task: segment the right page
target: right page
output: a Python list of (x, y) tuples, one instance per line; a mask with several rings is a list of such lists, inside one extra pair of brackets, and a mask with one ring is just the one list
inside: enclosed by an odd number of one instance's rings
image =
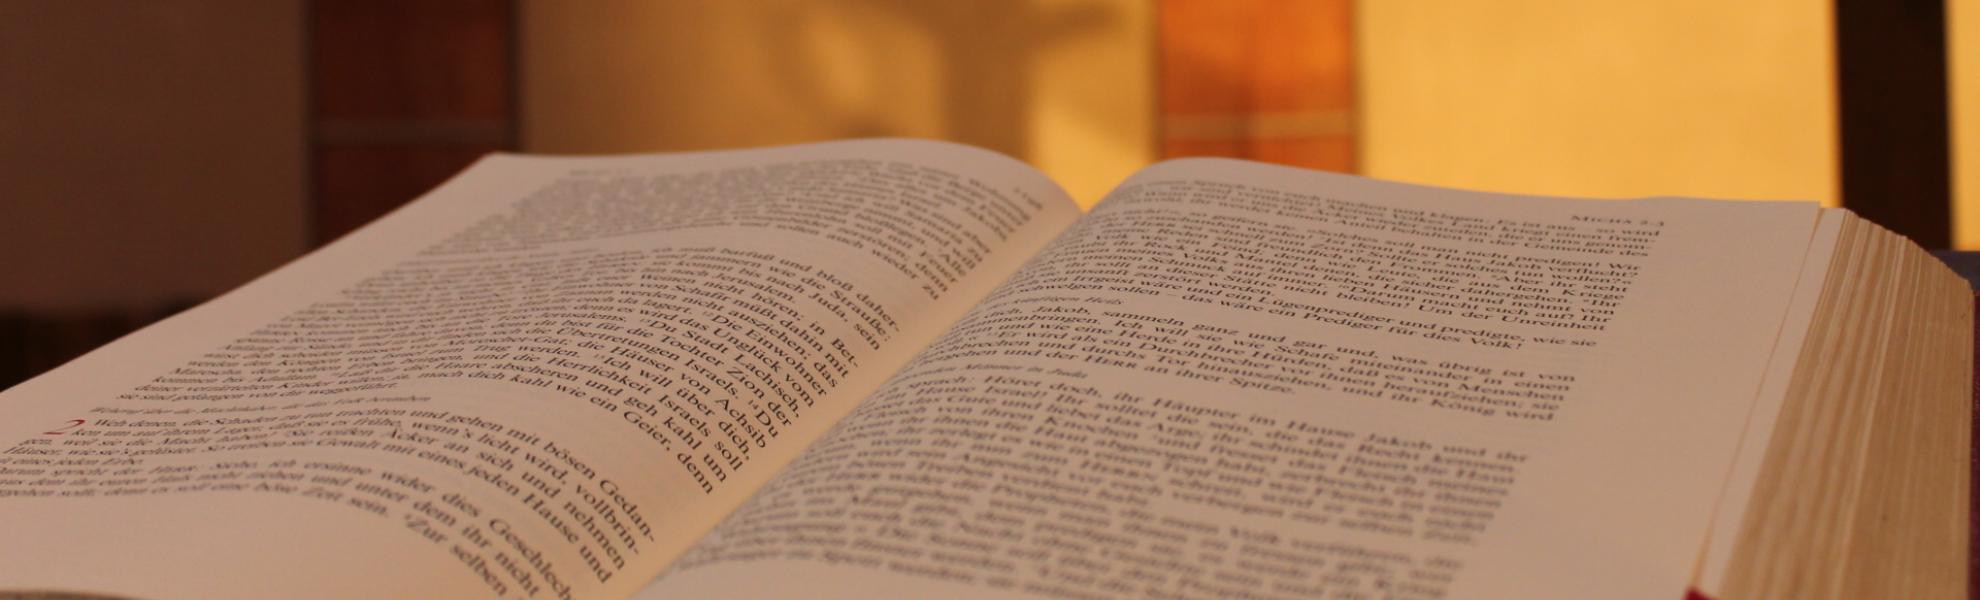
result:
[(1458, 192), (1226, 160), (1197, 159), (1164, 163), (1137, 174), (985, 301), (687, 554), (646, 591), (655, 597), (781, 597), (799, 580), (810, 597), (1109, 597), (1678, 598), (1684, 593), (1764, 373), (1781, 335), (1792, 296), (1819, 216), (1815, 205), (1663, 199), (1599, 202)]

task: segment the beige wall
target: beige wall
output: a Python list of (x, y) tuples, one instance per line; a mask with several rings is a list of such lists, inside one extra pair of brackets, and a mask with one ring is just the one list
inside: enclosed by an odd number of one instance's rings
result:
[(867, 0), (733, 2), (557, 1), (524, 0), (521, 23), (524, 143), (528, 151), (557, 153), (644, 152), (742, 147), (868, 136), (911, 136), (952, 140), (996, 149), (1031, 161), (1089, 203), (1153, 157), (1153, 3), (1136, 0), (969, 0), (965, 1)]
[(0, 308), (72, 311), (142, 307), (175, 298), (203, 299), (278, 265), (303, 249), (301, 0), (178, 0), (167, 2), (77, 2), (69, 0), (10, 0), (0, 3), (0, 233)]
[(1593, 0), (1577, 2), (1548, 0), (1383, 0), (1357, 3), (1362, 163), (1368, 175), (1441, 185), (1525, 193), (1601, 196), (1677, 195), (1834, 201), (1837, 197), (1831, 19), (1827, 0)]

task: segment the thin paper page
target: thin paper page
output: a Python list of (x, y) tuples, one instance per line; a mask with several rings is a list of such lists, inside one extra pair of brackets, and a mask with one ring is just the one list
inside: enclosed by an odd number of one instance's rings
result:
[(1763, 383), (1754, 405), (1724, 491), (1715, 511), (1707, 546), (1700, 564), (1697, 587), (1710, 595), (1720, 588), (1759, 475), (1768, 444), (1780, 414), (1797, 361), (1804, 354), (1800, 351), (1809, 333), (1809, 325), (1815, 313), (1825, 278), (1831, 267), (1844, 220), (1850, 217), (1846, 210), (1824, 210), (1810, 242), (1808, 254)]
[(980, 150), (933, 142), (873, 141), (668, 156), (585, 158), (493, 157), (406, 209), (239, 291), (130, 337), (0, 396), (0, 531), (0, 587), (85, 590), (145, 597), (614, 597), (633, 591), (1072, 220), (1078, 211), (1055, 186), (1027, 166)]
[(1814, 205), (1719, 203), (1672, 199), (1594, 202), (1454, 192), (1223, 160), (1185, 160), (1152, 167), (1131, 179), (682, 558), (646, 597), (779, 597), (797, 577), (813, 597), (1027, 595), (1042, 597), (1303, 598), (1350, 592), (1406, 598), (1676, 598), (1683, 593), (1781, 322), (1817, 215)]

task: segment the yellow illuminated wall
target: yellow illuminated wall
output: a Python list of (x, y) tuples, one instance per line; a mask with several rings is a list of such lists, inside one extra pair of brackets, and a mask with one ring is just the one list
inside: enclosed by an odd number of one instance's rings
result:
[(1955, 196), (1954, 208), (1956, 248), (1966, 250), (1980, 249), (1980, 7), (1970, 0), (1946, 2), (1948, 22), (1948, 47), (1950, 67), (1953, 173)]
[(561, 153), (666, 151), (741, 147), (869, 136), (912, 136), (952, 140), (1006, 152), (1040, 167), (1087, 205), (1153, 157), (1153, 4), (1136, 0), (866, 0), (726, 2), (653, 2), (638, 0), (567, 2), (524, 0), (520, 17), (523, 144), (528, 151)]
[[(523, 145), (539, 152), (628, 152), (724, 148), (865, 136), (900, 135), (948, 139), (1004, 151), (1041, 167), (1087, 204), (1154, 157), (1154, 3), (1137, 0), (828, 0), (770, 0), (745, 3), (523, 0), (521, 26)], [(1356, 2), (1356, 136), (1362, 172), (1376, 177), (1488, 190), (1610, 197), (1656, 195), (1817, 200), (1834, 205), (1837, 189), (1831, 17), (1827, 0), (1717, 1), (1385, 0)], [(1980, 41), (1980, 11), (1956, 1), (1951, 6), (1958, 194), (1964, 205), (1980, 206), (1980, 152), (1958, 152), (1958, 146), (1980, 147), (1980, 83)], [(1958, 210), (1962, 246), (1980, 245), (1980, 210)]]
[(1827, 0), (1592, 0), (1576, 2), (1549, 0), (1385, 0), (1357, 2), (1360, 160), (1367, 175), (1432, 184), (1523, 193), (1612, 197), (1655, 195), (1817, 200), (1834, 205), (1837, 194), (1831, 19)]

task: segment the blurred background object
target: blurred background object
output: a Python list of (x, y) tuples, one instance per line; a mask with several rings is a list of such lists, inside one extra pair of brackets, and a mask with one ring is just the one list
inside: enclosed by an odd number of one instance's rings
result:
[(300, 3), (229, 0), (150, 2), (85, 2), (0, 0), (0, 193), (0, 388), (41, 372), (141, 325), (247, 281), (305, 251), (303, 18)]
[(1972, 115), (1980, 72), (1980, 15), (1972, 6), (1913, 0), (1603, 1), (1316, 0), (585, 0), (161, 0), (154, 2), (0, 1), (0, 218), (0, 387), (8, 386), (161, 316), (228, 290), (417, 196), (489, 151), (576, 153), (691, 151), (874, 136), (930, 137), (983, 146), (1038, 165), (1088, 207), (1131, 172), (1164, 157), (1231, 156), (1431, 184), (1512, 192), (1607, 197), (1666, 195), (1815, 200), (1876, 215), (1930, 246), (1980, 247), (1980, 151), (1980, 118)]
[(1168, 0), (1160, 3), (1157, 49), (1160, 152), (1163, 157), (1224, 156), (1351, 173), (1356, 167), (1353, 3), (1346, 0), (1260, 0), (1225, 2), (1194, 0)]
[(554, 153), (644, 152), (743, 147), (859, 137), (902, 136), (944, 139), (1009, 153), (1040, 167), (1088, 203), (1153, 158), (1154, 102), (1153, 3), (1140, 0), (869, 0), (724, 2), (611, 0), (590, 2), (520, 1), (522, 144), (528, 151)]
[(308, 89), (309, 209), (313, 244), (328, 243), (430, 189), (489, 152), (517, 150), (515, 7), (507, 0), (325, 1), (304, 3)]

